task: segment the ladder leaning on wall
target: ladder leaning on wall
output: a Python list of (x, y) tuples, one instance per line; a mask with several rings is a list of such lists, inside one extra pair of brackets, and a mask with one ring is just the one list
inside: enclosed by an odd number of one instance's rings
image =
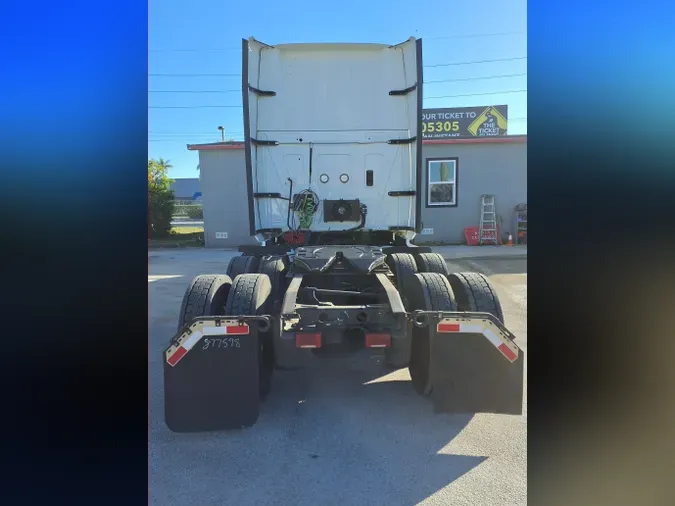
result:
[(479, 245), (490, 244), (498, 245), (497, 230), (497, 221), (495, 199), (494, 195), (484, 194), (481, 197), (481, 213), (479, 231)]

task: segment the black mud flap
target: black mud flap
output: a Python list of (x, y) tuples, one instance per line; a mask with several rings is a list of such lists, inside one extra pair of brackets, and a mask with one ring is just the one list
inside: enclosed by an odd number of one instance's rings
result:
[(259, 354), (258, 333), (261, 326), (269, 325), (269, 320), (264, 317), (209, 317), (197, 317), (186, 324), (172, 340), (163, 354), (164, 374), (165, 421), (169, 429), (175, 432), (195, 432), (233, 429), (251, 426), (256, 423), (259, 413)]
[(513, 341), (513, 336), (493, 315), (477, 313), (438, 313), (427, 320), (431, 343), (430, 353), (431, 357), (430, 369), (432, 388), (430, 395), (435, 413), (488, 413), (522, 415), (524, 375), (524, 353)]

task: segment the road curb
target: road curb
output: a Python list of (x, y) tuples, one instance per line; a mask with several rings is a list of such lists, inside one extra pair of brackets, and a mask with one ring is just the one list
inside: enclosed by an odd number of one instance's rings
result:
[(204, 245), (193, 245), (174, 243), (170, 243), (168, 244), (149, 246), (147, 250), (175, 249), (204, 249)]
[[(450, 256), (442, 255), (445, 261), (462, 260), (491, 260), (489, 259), (500, 260), (516, 259), (518, 260), (527, 259), (527, 254), (513, 254), (509, 255), (492, 255), (466, 256), (462, 255), (456, 256)], [(167, 244), (150, 246), (147, 250), (180, 249), (208, 249), (203, 245), (170, 244)], [(223, 249), (225, 248), (212, 248), (210, 250), (228, 252), (238, 252), (237, 248)]]
[(519, 259), (517, 260), (528, 259), (526, 254), (512, 255), (497, 255), (475, 256), (456, 256), (450, 257), (444, 256), (445, 261), (462, 260), (489, 260), (491, 259), (498, 260)]

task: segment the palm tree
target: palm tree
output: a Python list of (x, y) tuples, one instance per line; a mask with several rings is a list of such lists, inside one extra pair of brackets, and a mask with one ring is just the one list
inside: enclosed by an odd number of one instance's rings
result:
[(165, 160), (162, 158), (156, 159), (152, 159), (148, 160), (148, 180), (149, 184), (161, 190), (168, 189), (171, 181), (168, 175), (168, 170), (173, 166), (169, 160)]
[(164, 160), (161, 156), (157, 162), (158, 166), (165, 171), (173, 167), (169, 160)]

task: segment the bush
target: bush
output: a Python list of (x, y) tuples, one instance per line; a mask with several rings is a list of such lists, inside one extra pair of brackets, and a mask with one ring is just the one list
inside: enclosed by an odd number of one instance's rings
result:
[(173, 192), (170, 188), (171, 179), (168, 178), (168, 169), (172, 167), (169, 161), (162, 158), (158, 160), (154, 159), (148, 160), (148, 184), (150, 233), (152, 237), (163, 237), (168, 236), (171, 230), (171, 224), (174, 208)]
[(174, 210), (173, 192), (167, 190), (159, 191), (149, 192), (149, 201), (150, 231), (152, 237), (165, 237), (169, 235), (171, 230), (171, 223)]

